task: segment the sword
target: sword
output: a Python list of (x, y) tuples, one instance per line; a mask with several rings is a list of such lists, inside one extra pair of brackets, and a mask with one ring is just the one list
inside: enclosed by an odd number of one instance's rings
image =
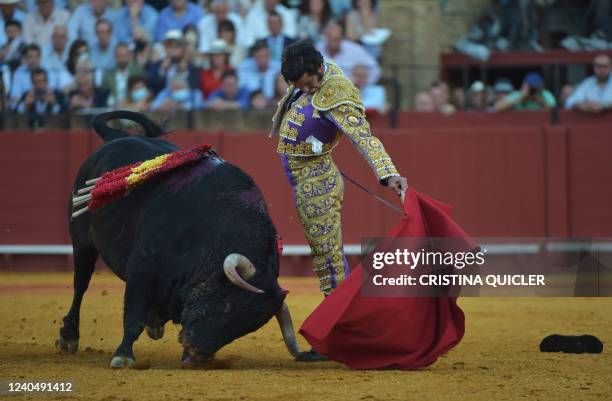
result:
[[(404, 211), (401, 209), (382, 198), (360, 184), (342, 171), (340, 171), (341, 175), (362, 190), (373, 197), (377, 200), (382, 203), (388, 207), (401, 214), (404, 215)], [(402, 191), (401, 198), (402, 204), (404, 203), (405, 191)]]

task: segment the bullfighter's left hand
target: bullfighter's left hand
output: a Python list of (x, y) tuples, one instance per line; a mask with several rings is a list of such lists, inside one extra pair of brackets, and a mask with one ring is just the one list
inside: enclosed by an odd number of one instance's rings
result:
[(391, 176), (387, 181), (387, 186), (395, 190), (398, 196), (402, 196), (402, 194), (406, 192), (408, 188), (407, 180), (405, 177), (397, 176)]

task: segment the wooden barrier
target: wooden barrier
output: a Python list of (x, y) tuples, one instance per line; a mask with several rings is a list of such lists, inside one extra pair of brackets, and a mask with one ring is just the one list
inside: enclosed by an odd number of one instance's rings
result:
[[(413, 188), (453, 205), (455, 219), (474, 236), (612, 236), (612, 160), (611, 116), (588, 120), (561, 113), (563, 125), (529, 124), (462, 124), (449, 127), (447, 121), (400, 130), (374, 127), (400, 170)], [(95, 134), (88, 132), (2, 132), (0, 139), (0, 244), (70, 244), (67, 227), (68, 202), (74, 177), (81, 163), (102, 142)], [(176, 131), (167, 138), (182, 147), (203, 142), (211, 143), (225, 159), (241, 167), (253, 177), (264, 193), (274, 221), (286, 244), (304, 244), (305, 240), (294, 209), (292, 196), (275, 149), (275, 142), (262, 131), (237, 133), (219, 130), (210, 132), (194, 131)], [(358, 245), (363, 237), (383, 235), (400, 218), (397, 214), (345, 181), (346, 192), (343, 213), (344, 242)], [(344, 172), (392, 202), (399, 202), (389, 189), (380, 186), (367, 165), (346, 139), (334, 152), (334, 159)], [(541, 118), (536, 115), (514, 114), (516, 120)], [(456, 119), (470, 121), (467, 116)]]

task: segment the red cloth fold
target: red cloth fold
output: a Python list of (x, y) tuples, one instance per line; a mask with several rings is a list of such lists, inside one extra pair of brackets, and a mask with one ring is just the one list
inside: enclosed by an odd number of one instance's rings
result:
[[(382, 369), (387, 368), (411, 370), (425, 367), (435, 362), (437, 358), (457, 345), (464, 335), (464, 314), (457, 304), (455, 298), (401, 298), (361, 297), (361, 278), (363, 270), (360, 264), (343, 283), (314, 310), (302, 325), (300, 332), (318, 352), (353, 369)], [(451, 207), (412, 190), (408, 191), (404, 205), (405, 218), (388, 233), (387, 237), (451, 237), (464, 239), (469, 247), (475, 247), (467, 235), (449, 216)]]

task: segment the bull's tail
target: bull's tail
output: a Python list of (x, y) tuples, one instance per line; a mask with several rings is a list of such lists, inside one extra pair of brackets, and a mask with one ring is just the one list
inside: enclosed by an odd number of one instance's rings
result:
[(106, 142), (108, 142), (115, 139), (129, 137), (129, 134), (121, 130), (113, 128), (107, 125), (107, 121), (118, 119), (125, 119), (133, 121), (137, 123), (143, 128), (144, 136), (149, 137), (159, 137), (164, 135), (166, 131), (156, 123), (144, 115), (140, 113), (124, 110), (117, 110), (99, 114), (93, 119), (92, 126), (98, 135)]

